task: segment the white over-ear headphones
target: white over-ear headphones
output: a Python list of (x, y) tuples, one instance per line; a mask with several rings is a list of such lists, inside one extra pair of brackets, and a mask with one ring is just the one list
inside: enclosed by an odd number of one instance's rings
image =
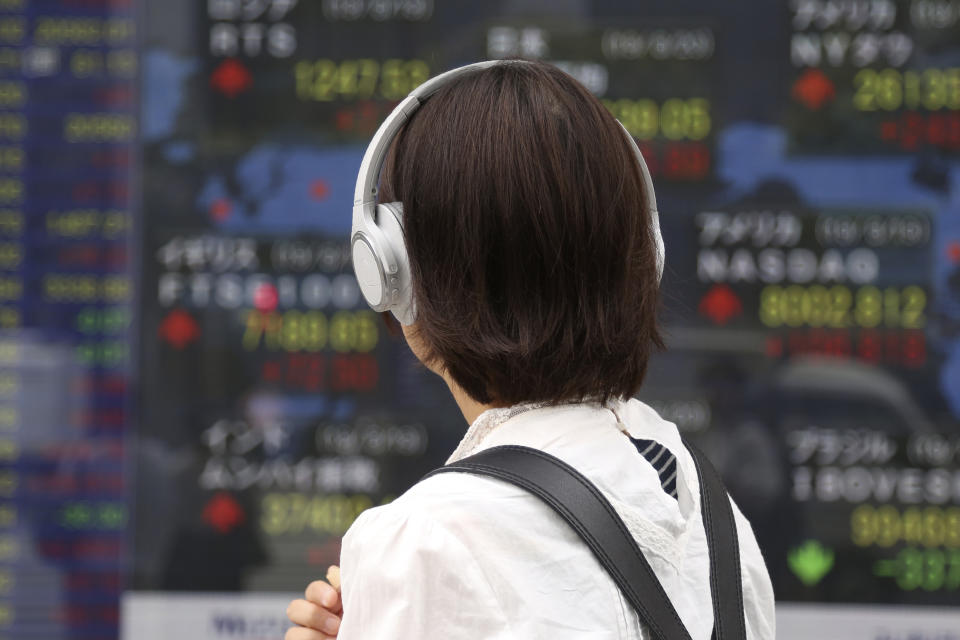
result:
[[(410, 325), (416, 320), (409, 263), (403, 236), (403, 208), (400, 202), (376, 204), (377, 186), (382, 166), (392, 141), (403, 125), (427, 98), (444, 85), (466, 74), (500, 64), (527, 64), (523, 61), (509, 60), (495, 60), (466, 65), (441, 74), (423, 83), (400, 102), (377, 130), (364, 155), (357, 179), (353, 209), (351, 238), (353, 267), (363, 296), (372, 309), (379, 312), (391, 311), (401, 324)], [(633, 138), (624, 128), (624, 133), (629, 141), (641, 170), (644, 206), (650, 217), (651, 230), (656, 242), (658, 281), (662, 276), (664, 261), (664, 248), (651, 176), (641, 153)]]

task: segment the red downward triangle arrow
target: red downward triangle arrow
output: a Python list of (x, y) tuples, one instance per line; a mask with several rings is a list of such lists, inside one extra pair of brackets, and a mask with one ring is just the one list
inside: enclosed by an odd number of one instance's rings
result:
[(203, 519), (221, 534), (226, 534), (245, 521), (245, 513), (239, 504), (229, 493), (219, 492), (208, 502), (203, 511)]
[(836, 94), (832, 81), (820, 69), (807, 69), (795, 82), (792, 89), (792, 96), (811, 110), (819, 110), (825, 103), (834, 99)]
[(724, 325), (733, 318), (742, 314), (742, 303), (730, 287), (724, 284), (717, 284), (712, 287), (702, 299), (699, 305), (699, 312), (712, 320), (716, 325)]
[(175, 349), (180, 350), (198, 339), (200, 335), (199, 327), (193, 317), (185, 311), (177, 309), (170, 312), (163, 320), (158, 330), (159, 336), (165, 340)]
[(210, 79), (211, 86), (229, 98), (233, 98), (251, 88), (253, 81), (250, 71), (240, 62), (231, 58), (223, 61), (212, 73)]

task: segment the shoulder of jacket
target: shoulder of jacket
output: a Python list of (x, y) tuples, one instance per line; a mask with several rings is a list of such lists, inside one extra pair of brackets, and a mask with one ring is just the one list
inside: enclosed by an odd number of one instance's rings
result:
[(396, 508), (429, 516), (436, 516), (444, 520), (447, 514), (461, 512), (465, 510), (483, 510), (485, 506), (495, 508), (497, 502), (505, 498), (513, 498), (517, 496), (534, 497), (524, 490), (507, 482), (469, 473), (456, 471), (439, 473), (419, 481), (392, 503)]
[(383, 529), (403, 523), (444, 526), (449, 523), (462, 524), (464, 519), (473, 519), (496, 511), (500, 500), (520, 496), (524, 499), (535, 500), (534, 496), (511, 484), (489, 478), (461, 472), (445, 472), (421, 480), (394, 500), (386, 504), (368, 509), (359, 515), (350, 531), (361, 528)]

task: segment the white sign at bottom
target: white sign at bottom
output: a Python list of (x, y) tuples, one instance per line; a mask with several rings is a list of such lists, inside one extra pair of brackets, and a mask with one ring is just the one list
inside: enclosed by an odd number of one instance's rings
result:
[[(301, 594), (251, 593), (216, 593), (126, 592), (123, 599), (121, 629), (121, 640), (219, 640), (280, 640), (290, 625), (285, 616), (287, 604)], [(960, 608), (913, 607), (878, 605), (846, 605), (777, 603), (777, 640), (960, 640)]]

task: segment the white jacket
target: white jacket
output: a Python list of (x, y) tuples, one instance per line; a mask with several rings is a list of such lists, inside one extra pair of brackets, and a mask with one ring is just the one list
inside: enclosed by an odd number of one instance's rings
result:
[[(341, 558), (344, 613), (339, 640), (431, 639), (442, 640), (490, 640), (636, 639), (649, 637), (629, 603), (575, 532), (538, 498), (506, 482), (468, 474), (444, 473), (420, 482), (391, 504), (363, 512), (344, 537)], [(696, 468), (675, 427), (638, 400), (611, 402), (607, 408), (590, 403), (549, 407), (525, 406), (487, 411), (474, 421), (450, 462), (499, 444), (523, 445), (549, 452), (575, 467), (603, 491), (629, 527), (694, 640), (709, 640), (713, 625), (707, 545), (701, 519)], [(749, 523), (733, 505), (738, 528), (747, 636), (751, 640), (775, 638), (774, 597), (768, 574)], [(678, 500), (664, 493), (656, 471), (624, 434), (663, 443), (678, 459)]]

